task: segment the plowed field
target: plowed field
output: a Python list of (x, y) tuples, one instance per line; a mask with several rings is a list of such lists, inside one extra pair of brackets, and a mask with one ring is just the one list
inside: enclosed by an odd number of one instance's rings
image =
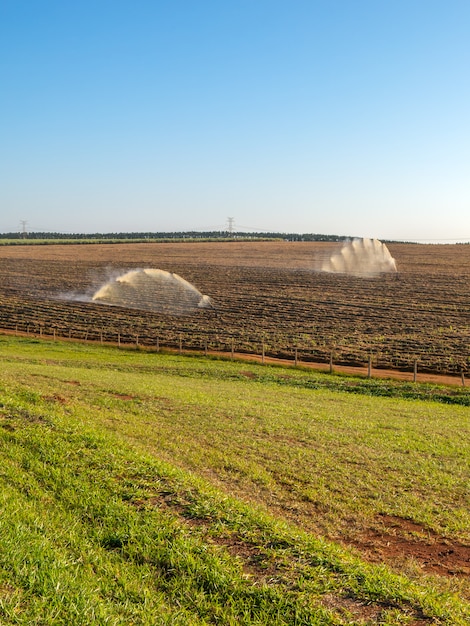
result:
[[(470, 369), (470, 245), (389, 244), (388, 248), (397, 261), (398, 274), (367, 278), (316, 272), (322, 260), (339, 249), (339, 244), (303, 242), (222, 242), (216, 243), (61, 245), (0, 246), (0, 328), (61, 336), (133, 343), (145, 346), (166, 345), (260, 353), (263, 345), (266, 355), (293, 358), (295, 348), (301, 360), (329, 361), (332, 352), (336, 363), (359, 365), (366, 363), (371, 355), (374, 367), (411, 369), (416, 361), (420, 371), (455, 373)], [(213, 299), (214, 307), (185, 316), (171, 316), (89, 302), (94, 291), (112, 275), (143, 267), (158, 268), (179, 274)]]

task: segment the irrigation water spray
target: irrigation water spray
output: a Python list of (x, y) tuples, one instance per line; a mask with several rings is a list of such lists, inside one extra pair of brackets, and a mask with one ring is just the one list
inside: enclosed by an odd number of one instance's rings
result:
[(325, 272), (345, 274), (362, 277), (373, 277), (385, 273), (397, 273), (397, 268), (395, 260), (391, 255), (386, 245), (376, 239), (366, 239), (356, 239), (346, 242), (338, 253), (334, 254), (322, 264), (321, 271)]
[(105, 284), (93, 295), (92, 300), (98, 303), (157, 312), (172, 315), (181, 315), (190, 313), (200, 308), (212, 307), (211, 299), (204, 295), (193, 285), (177, 274), (158, 269), (148, 269), (131, 270), (109, 281)]

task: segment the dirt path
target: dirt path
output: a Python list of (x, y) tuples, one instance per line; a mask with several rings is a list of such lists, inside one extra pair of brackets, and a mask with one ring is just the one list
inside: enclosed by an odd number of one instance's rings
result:
[[(429, 383), (441, 385), (464, 386), (469, 382), (461, 375), (445, 375), (422, 373), (417, 372), (415, 381), (413, 372), (405, 372), (397, 370), (371, 368), (370, 378), (374, 378), (398, 380), (412, 382)], [(296, 367), (293, 360), (277, 358), (252, 354), (223, 352), (209, 351), (210, 356), (218, 356), (228, 359), (233, 359), (267, 364), (280, 365), (288, 367)], [(369, 374), (367, 366), (361, 367), (348, 366), (333, 364), (332, 373), (340, 373), (367, 378)], [(312, 369), (325, 372), (330, 372), (330, 365), (324, 363), (306, 362), (298, 360), (297, 367)]]

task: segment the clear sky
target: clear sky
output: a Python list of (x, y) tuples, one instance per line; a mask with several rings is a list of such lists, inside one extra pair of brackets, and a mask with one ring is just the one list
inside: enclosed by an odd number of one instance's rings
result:
[(21, 219), (34, 231), (87, 232), (223, 230), (232, 216), (235, 229), (333, 234), (394, 239), (470, 240), (470, 0), (0, 0), (0, 232), (19, 231)]

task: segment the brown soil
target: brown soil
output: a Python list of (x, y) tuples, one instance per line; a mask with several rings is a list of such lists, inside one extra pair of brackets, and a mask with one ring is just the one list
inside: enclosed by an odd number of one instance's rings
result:
[(430, 530), (411, 521), (395, 516), (381, 515), (379, 521), (381, 528), (369, 529), (350, 543), (372, 561), (383, 561), (396, 564), (412, 559), (426, 572), (446, 576), (466, 577), (470, 576), (470, 546), (445, 538)]
[(112, 395), (117, 398), (125, 401), (129, 401), (135, 399), (136, 397), (136, 396), (125, 394), (117, 393), (113, 393)]

